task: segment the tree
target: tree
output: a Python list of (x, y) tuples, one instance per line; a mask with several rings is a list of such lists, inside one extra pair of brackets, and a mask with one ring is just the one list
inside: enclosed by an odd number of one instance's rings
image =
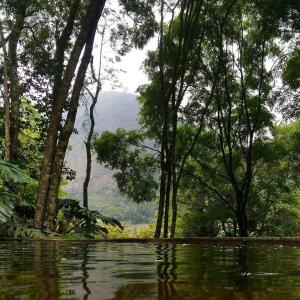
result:
[[(141, 122), (148, 131), (149, 137), (154, 138), (161, 148), (160, 195), (158, 216), (155, 236), (159, 238), (164, 218), (164, 237), (168, 237), (169, 231), (169, 208), (172, 201), (172, 212), (171, 237), (175, 236), (177, 213), (177, 192), (182, 176), (182, 170), (193, 148), (201, 130), (195, 135), (194, 140), (186, 149), (185, 154), (179, 159), (176, 154), (177, 129), (183, 101), (191, 100), (191, 94), (203, 84), (202, 79), (199, 75), (203, 65), (203, 60), (201, 59), (207, 26), (206, 16), (209, 3), (205, 1), (179, 1), (173, 5), (164, 1), (160, 1), (160, 28), (159, 43), (157, 51), (149, 54), (149, 58), (145, 61), (145, 69), (150, 79), (151, 83), (140, 88), (140, 101), (142, 105)], [(203, 101), (203, 110), (199, 118), (201, 123), (203, 123), (210, 101)], [(166, 12), (170, 15), (171, 21), (164, 23)], [(214, 93), (214, 86), (209, 93)]]
[(31, 5), (31, 1), (23, 0), (22, 1), (14, 2), (4, 1), (1, 5), (0, 9), (7, 17), (7, 13), (10, 12), (14, 21), (8, 19), (7, 22), (12, 21), (12, 24), (10, 24), (7, 36), (4, 35), (4, 22), (0, 20), (0, 41), (2, 50), (4, 71), (3, 90), (2, 94), (4, 99), (5, 121), (5, 159), (11, 161), (18, 161), (18, 138), (20, 127), (20, 111), (21, 97), (23, 93), (19, 77), (19, 59), (17, 54), (18, 50), (18, 47), (25, 24), (25, 20), (31, 13), (27, 11)]
[[(63, 165), (66, 152), (70, 137), (73, 131), (74, 127), (80, 95), (84, 84), (84, 80), (86, 71), (91, 59), (95, 35), (98, 22), (104, 8), (105, 1), (92, 1), (83, 20), (82, 26), (76, 40), (65, 72), (63, 81), (61, 83), (62, 91), (66, 101), (67, 94), (65, 88), (70, 87), (71, 81), (64, 87), (64, 81), (71, 78), (68, 73), (69, 70), (75, 71), (74, 64), (79, 58), (79, 48), (83, 49), (85, 38), (86, 40), (84, 51), (78, 70), (74, 84), (72, 88), (72, 94), (69, 103), (67, 118), (58, 138), (58, 143), (55, 154), (53, 152), (53, 163), (51, 168), (49, 168), (51, 149), (46, 149), (44, 158), (45, 174), (42, 174), (40, 185), (37, 204), (39, 209), (43, 204), (47, 203), (46, 221), (46, 226), (50, 228), (57, 211), (57, 201), (62, 172)], [(140, 18), (153, 18), (153, 14), (146, 14), (151, 4), (143, 5), (143, 10), (139, 10), (135, 5), (133, 8), (133, 14), (138, 12), (141, 13)], [(55, 132), (53, 127), (51, 127), (51, 115), (50, 117), (48, 135), (50, 145), (55, 148)], [(147, 30), (145, 39), (143, 32), (138, 34), (147, 41), (147, 38), (151, 37), (150, 33), (153, 34), (153, 30)], [(56, 125), (59, 125), (57, 115), (57, 111), (53, 109), (53, 120)], [(40, 224), (41, 217), (43, 212), (36, 214), (36, 224)], [(64, 103), (58, 102), (60, 118)], [(76, 60), (72, 62), (72, 54), (76, 53)], [(48, 178), (47, 172), (50, 172), (48, 184), (46, 179)], [(132, 32), (136, 32), (138, 27), (135, 24), (135, 28)], [(59, 99), (62, 100), (60, 94), (58, 93)], [(143, 42), (137, 45), (142, 46)], [(47, 185), (49, 191), (47, 194)], [(76, 41), (80, 42), (77, 45)], [(68, 70), (68, 65), (71, 68)], [(126, 9), (128, 7), (124, 5)]]
[[(111, 48), (116, 48), (106, 45), (110, 42), (108, 34), (110, 34), (116, 22), (116, 15), (112, 10), (106, 9), (104, 12), (103, 20), (98, 29), (98, 32), (100, 36), (99, 52), (95, 58), (99, 60), (97, 66), (93, 56), (90, 65), (90, 74), (86, 81), (83, 92), (82, 101), (85, 107), (85, 119), (83, 122), (82, 126), (85, 132), (85, 143), (87, 162), (85, 179), (83, 185), (83, 206), (87, 208), (88, 206), (88, 188), (90, 180), (92, 163), (92, 141), (95, 125), (94, 111), (98, 101), (103, 84), (109, 80), (111, 84), (114, 82), (116, 83), (117, 72), (121, 71), (111, 66), (112, 63), (117, 63), (115, 62), (121, 58), (116, 54), (117, 50)], [(108, 49), (113, 53), (109, 56), (104, 54)]]
[[(272, 129), (272, 136), (261, 143), (254, 145), (253, 156), (256, 168), (252, 180), (252, 187), (249, 195), (247, 211), (248, 221), (248, 230), (251, 235), (268, 236), (290, 236), (297, 235), (299, 231), (299, 193), (298, 189), (299, 179), (298, 172), (299, 120), (291, 124), (278, 126)], [(179, 192), (179, 202), (183, 213), (180, 218), (183, 234), (191, 234), (195, 236), (203, 235), (207, 236), (212, 235), (236, 236), (238, 227), (235, 209), (235, 193), (229, 181), (224, 175), (219, 150), (217, 136), (212, 132), (208, 132), (200, 137), (199, 144), (195, 149), (185, 170), (185, 176)], [(184, 144), (187, 137), (178, 139)]]
[[(46, 217), (47, 223), (46, 227), (50, 227), (53, 219), (56, 213), (56, 203), (65, 153), (68, 143), (69, 138), (72, 132), (76, 116), (79, 98), (84, 83), (85, 73), (91, 58), (95, 35), (99, 19), (105, 5), (105, 1), (99, 0), (90, 0), (83, 11), (83, 16), (80, 21), (81, 25), (77, 34), (71, 50), (69, 59), (65, 63), (65, 56), (67, 48), (72, 36), (76, 19), (81, 16), (80, 9), (80, 1), (74, 0), (68, 14), (68, 18), (64, 28), (57, 40), (55, 57), (56, 67), (54, 74), (54, 82), (52, 90), (52, 95), (53, 103), (48, 126), (46, 144), (42, 166), (41, 176), (37, 198), (36, 212), (35, 217), (35, 228), (43, 228)], [(67, 118), (58, 138), (58, 132), (61, 121), (63, 109), (66, 103), (69, 94), (71, 94)], [(77, 69), (77, 64), (83, 50), (84, 49), (79, 67)], [(71, 87), (74, 74), (76, 78), (72, 87)]]
[(144, 136), (135, 130), (126, 132), (125, 130), (119, 129), (114, 133), (107, 131), (103, 132), (100, 136), (96, 136), (93, 145), (93, 147), (97, 155), (97, 160), (102, 163), (107, 167), (117, 172), (113, 175), (116, 180), (120, 192), (137, 203), (145, 202), (149, 202), (155, 198), (158, 187), (156, 176), (158, 169), (158, 160), (156, 155), (159, 151), (148, 146), (144, 141)]
[[(92, 100), (90, 107), (86, 104), (86, 111), (88, 112), (89, 118), (90, 128), (86, 130), (88, 130), (87, 137), (85, 142), (87, 162), (86, 170), (86, 174), (83, 186), (83, 206), (88, 209), (88, 188), (91, 174), (92, 158), (91, 148), (92, 146), (92, 139), (94, 131), (95, 123), (94, 114), (94, 110), (98, 100), (99, 94), (101, 90), (102, 86), (101, 79), (101, 62), (99, 63), (98, 72), (96, 76), (93, 61), (92, 59), (91, 64), (91, 71), (93, 79), (96, 84), (96, 89), (94, 93), (87, 87), (85, 87)], [(103, 38), (102, 40), (100, 50), (100, 62), (102, 56)], [(102, 34), (104, 37), (104, 32)]]

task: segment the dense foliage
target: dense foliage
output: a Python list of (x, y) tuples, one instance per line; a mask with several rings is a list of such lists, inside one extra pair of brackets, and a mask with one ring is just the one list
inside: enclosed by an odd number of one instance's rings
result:
[[(248, 0), (200, 0), (160, 1), (120, 0), (118, 10), (111, 1), (99, 0), (38, 1), (24, 0), (16, 1), (6, 0), (0, 3), (0, 67), (1, 111), (0, 134), (2, 138), (0, 146), (0, 235), (19, 237), (43, 237), (63, 236), (71, 238), (94, 238), (108, 233), (106, 225), (123, 229), (120, 222), (88, 208), (88, 187), (91, 174), (92, 147), (99, 163), (112, 170), (120, 193), (137, 203), (154, 202), (158, 206), (155, 230), (150, 226), (155, 237), (196, 236), (238, 236), (261, 235), (294, 236), (300, 233), (300, 204), (299, 157), (300, 143), (299, 102), (300, 78), (299, 24), (300, 8), (296, 1)], [(148, 83), (139, 87), (140, 129), (128, 131), (122, 129), (93, 136), (95, 122), (93, 112), (105, 79), (115, 80), (117, 69), (113, 66), (134, 47), (142, 49), (154, 35), (159, 38), (157, 48), (148, 52), (143, 68), (149, 79)], [(90, 123), (86, 141), (87, 167), (82, 208), (78, 201), (67, 198), (62, 189), (63, 184), (77, 175), (65, 165), (65, 158), (71, 135), (76, 132), (75, 122), (80, 101), (92, 97), (91, 106), (85, 101)], [(109, 44), (109, 56), (103, 55), (103, 46)], [(102, 41), (95, 52), (95, 40)], [(105, 59), (108, 67), (101, 67)]]
[[(177, 217), (180, 223), (176, 234), (199, 236), (295, 235), (299, 234), (298, 152), (297, 145), (298, 120), (287, 125), (276, 125), (284, 114), (288, 119), (297, 117), (298, 77), (299, 7), (290, 2), (254, 1), (180, 1), (176, 3), (160, 0), (160, 21), (159, 41), (157, 49), (148, 53), (144, 68), (150, 80), (149, 84), (139, 87), (141, 136), (138, 141), (121, 138), (126, 136), (126, 132), (104, 133), (95, 140), (95, 147), (99, 161), (114, 169), (118, 169), (128, 180), (118, 180), (119, 189), (135, 201), (134, 195), (126, 189), (132, 169), (142, 178), (142, 174), (147, 174), (159, 184), (156, 194), (159, 199), (158, 215), (155, 236), (174, 236)], [(155, 170), (151, 165), (145, 170), (141, 153), (157, 161)], [(146, 196), (151, 191), (151, 184), (135, 181)], [(129, 158), (121, 165), (119, 160), (123, 157)], [(141, 174), (136, 170), (138, 159)], [(170, 227), (169, 218), (170, 214), (172, 218)]]

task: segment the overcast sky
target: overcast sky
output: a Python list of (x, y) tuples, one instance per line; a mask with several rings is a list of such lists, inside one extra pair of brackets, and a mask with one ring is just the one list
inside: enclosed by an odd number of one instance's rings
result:
[[(116, 65), (116, 68), (119, 68), (125, 71), (125, 73), (119, 73), (118, 78), (122, 86), (116, 90), (124, 91), (130, 93), (136, 94), (136, 91), (139, 86), (148, 82), (147, 77), (144, 73), (141, 68), (142, 64), (145, 59), (147, 55), (147, 51), (156, 49), (157, 43), (157, 38), (152, 38), (143, 50), (133, 49), (130, 52), (130, 53), (123, 57), (121, 62)], [(120, 8), (119, 2), (116, 0), (107, 0), (107, 5), (118, 11)], [(108, 91), (112, 89), (110, 85), (104, 83), (103, 87), (103, 91)]]
[[(154, 37), (149, 43), (143, 50), (133, 49), (129, 54), (122, 58), (122, 60), (120, 64), (120, 68), (126, 72), (124, 73), (119, 73), (119, 80), (123, 88), (119, 88), (118, 90), (125, 91), (131, 93), (136, 94), (136, 90), (140, 84), (141, 85), (147, 83), (148, 81), (147, 77), (141, 68), (142, 64), (146, 57), (147, 51), (155, 49), (156, 45), (156, 40)], [(111, 87), (104, 87), (104, 90), (109, 90)]]

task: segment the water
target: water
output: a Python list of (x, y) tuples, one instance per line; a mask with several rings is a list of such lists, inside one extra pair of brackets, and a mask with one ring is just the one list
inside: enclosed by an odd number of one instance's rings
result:
[(278, 300), (300, 299), (300, 247), (284, 246), (229, 246), (158, 244), (134, 244), (63, 242), (44, 241), (38, 242), (2, 241), (0, 245), (0, 299), (58, 299), (143, 300), (147, 299), (162, 300), (204, 300), (208, 299), (221, 300), (238, 300), (242, 299), (253, 300), (263, 300), (267, 299)]

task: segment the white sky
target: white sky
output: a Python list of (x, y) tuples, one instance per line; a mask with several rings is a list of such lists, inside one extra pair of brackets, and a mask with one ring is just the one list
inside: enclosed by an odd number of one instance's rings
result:
[[(152, 38), (143, 50), (136, 49), (132, 49), (129, 54), (123, 57), (121, 62), (119, 63), (117, 67), (125, 71), (124, 73), (122, 72), (119, 73), (118, 78), (122, 87), (117, 89), (118, 90), (131, 93), (136, 94), (136, 91), (139, 86), (148, 82), (147, 76), (142, 69), (142, 64), (145, 59), (147, 55), (147, 51), (152, 50), (156, 48), (156, 38)], [(111, 90), (110, 86), (104, 86), (103, 89), (104, 91)]]
[[(134, 94), (137, 94), (136, 91), (139, 86), (148, 82), (146, 74), (141, 70), (143, 61), (147, 58), (147, 51), (156, 49), (157, 43), (157, 38), (152, 38), (145, 47), (145, 48), (141, 50), (137, 49), (133, 49), (125, 56), (121, 58), (121, 62), (116, 64), (114, 67), (126, 71), (118, 73), (118, 79), (122, 87), (114, 90), (122, 91)], [(119, 0), (108, 0), (106, 5), (111, 7), (117, 11), (120, 9)], [(103, 91), (108, 91), (112, 89), (109, 83), (105, 82), (103, 84)], [(97, 45), (97, 40), (95, 42)]]

